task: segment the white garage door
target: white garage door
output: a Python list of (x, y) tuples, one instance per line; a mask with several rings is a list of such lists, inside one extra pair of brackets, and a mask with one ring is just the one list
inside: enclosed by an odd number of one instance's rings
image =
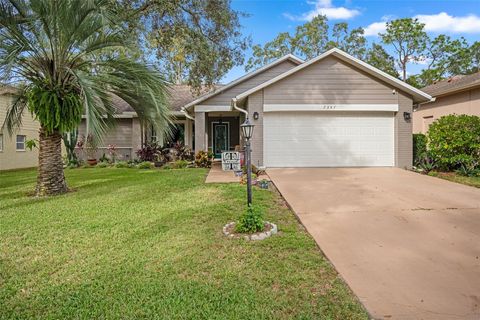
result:
[(394, 166), (394, 117), (393, 112), (332, 112), (318, 111), (316, 112), (269, 112), (264, 114), (264, 159), (266, 167), (344, 167), (367, 166)]

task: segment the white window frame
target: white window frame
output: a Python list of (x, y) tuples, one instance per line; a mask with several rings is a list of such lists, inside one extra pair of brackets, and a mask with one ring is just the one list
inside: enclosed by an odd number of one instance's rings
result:
[(3, 144), (4, 146), (3, 134), (0, 134), (0, 152), (3, 152)]
[[(16, 135), (16, 141), (15, 139), (16, 145), (16, 151), (26, 151), (26, 135)], [(19, 142), (18, 139), (19, 137), (23, 137), (23, 145), (23, 149), (18, 148), (18, 144), (22, 142)]]

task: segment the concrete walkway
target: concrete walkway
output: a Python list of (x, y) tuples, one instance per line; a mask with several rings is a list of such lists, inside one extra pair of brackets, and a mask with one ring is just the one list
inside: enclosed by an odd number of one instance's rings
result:
[(269, 169), (267, 173), (323, 251), (375, 319), (480, 319), (480, 189), (466, 186), (394, 168), (369, 168), (329, 169), (312, 168), (308, 169)]
[(238, 183), (240, 180), (240, 178), (235, 176), (234, 172), (230, 171), (224, 171), (223, 172), (222, 167), (220, 162), (214, 162), (210, 170), (206, 179), (206, 183), (234, 183), (234, 182)]

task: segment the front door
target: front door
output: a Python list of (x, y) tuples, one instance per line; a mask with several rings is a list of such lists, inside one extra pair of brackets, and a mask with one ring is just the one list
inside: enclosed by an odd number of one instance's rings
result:
[(212, 138), (212, 148), (216, 158), (221, 158), (221, 152), (229, 150), (229, 123), (225, 122), (212, 122), (212, 129), (213, 133)]

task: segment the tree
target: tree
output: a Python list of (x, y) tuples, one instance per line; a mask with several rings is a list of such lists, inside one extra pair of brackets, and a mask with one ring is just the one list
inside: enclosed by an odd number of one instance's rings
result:
[(440, 35), (432, 39), (427, 41), (425, 56), (426, 67), (417, 75), (410, 76), (407, 82), (418, 87), (423, 87), (451, 76), (462, 74), (470, 74), (478, 71), (478, 57), (476, 60), (475, 55), (479, 53), (475, 48), (476, 44), (469, 46), (466, 40), (462, 36), (458, 39), (452, 39), (448, 36), (444, 35)]
[(392, 45), (397, 56), (396, 61), (402, 73), (402, 78), (405, 82), (407, 78), (407, 64), (410, 62), (417, 62), (424, 58), (422, 55), (425, 49), (427, 37), (426, 33), (424, 30), (424, 24), (419, 22), (418, 19), (406, 18), (386, 22), (386, 32), (379, 34), (383, 42), (388, 45)]
[(160, 133), (167, 131), (170, 123), (169, 110), (166, 100), (167, 88), (161, 74), (145, 64), (126, 57), (122, 52), (128, 52), (131, 45), (126, 39), (126, 31), (119, 18), (111, 8), (108, 0), (87, 0), (83, 1), (69, 0), (12, 0), (0, 2), (0, 73), (5, 81), (20, 83), (16, 97), (8, 111), (4, 125), (11, 134), (20, 125), (23, 113), (27, 110), (40, 122), (39, 141), (39, 161), (36, 194), (40, 196), (59, 194), (67, 191), (63, 170), (61, 147), (62, 134), (74, 130), (78, 125), (84, 113), (87, 118), (87, 132), (97, 139), (101, 138), (112, 119), (115, 111), (112, 101), (112, 94), (120, 97), (133, 107), (141, 120), (150, 121)]
[(365, 62), (393, 76), (397, 78), (399, 77), (398, 72), (395, 67), (395, 61), (393, 57), (389, 55), (381, 45), (373, 43), (371, 47), (367, 51), (365, 57)]
[(297, 27), (295, 32), (293, 46), (295, 51), (304, 58), (309, 59), (317, 56), (326, 51), (329, 38), (328, 30), (329, 28), (327, 24), (328, 20), (326, 16), (319, 15), (304, 24)]
[(146, 56), (150, 59), (155, 59), (167, 74), (170, 80), (176, 83), (187, 83), (198, 89), (205, 84), (210, 85), (217, 82), (234, 66), (243, 64), (244, 60), (243, 51), (250, 45), (250, 40), (242, 36), (239, 18), (246, 15), (231, 9), (230, 0), (115, 0), (116, 8), (120, 13), (131, 31), (132, 38), (138, 41), (138, 47), (144, 50)]
[(328, 20), (326, 16), (319, 15), (304, 24), (296, 27), (295, 34), (291, 35), (287, 32), (281, 33), (273, 40), (266, 43), (264, 46), (258, 45), (253, 46), (253, 52), (252, 56), (248, 61), (245, 67), (246, 71), (260, 67), (284, 55), (289, 53), (297, 55), (305, 59), (311, 59), (334, 47), (337, 47), (358, 58), (363, 59), (366, 52), (366, 40), (364, 36), (364, 30), (359, 28), (349, 31), (347, 23), (339, 23), (335, 24), (331, 35), (329, 32)]
[(256, 45), (253, 46), (253, 53), (247, 62), (245, 70), (248, 71), (256, 67), (265, 65), (271, 62), (276, 59), (281, 57), (287, 54), (295, 54), (295, 47), (293, 44), (294, 40), (293, 40), (288, 32), (284, 32), (279, 34), (274, 40), (267, 43), (264, 46)]

